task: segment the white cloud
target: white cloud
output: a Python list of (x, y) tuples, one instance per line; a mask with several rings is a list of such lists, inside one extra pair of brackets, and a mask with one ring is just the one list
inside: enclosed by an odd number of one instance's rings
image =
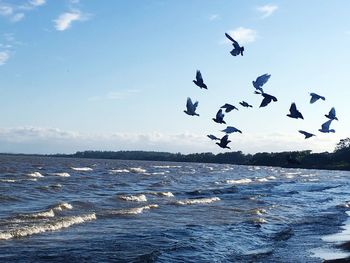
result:
[(1, 51), (0, 54), (0, 65), (4, 65), (6, 63), (10, 56), (8, 51)]
[[(238, 27), (238, 28), (228, 31), (228, 34), (232, 36), (235, 40), (239, 42), (239, 44), (245, 44), (250, 43), (255, 41), (257, 37), (257, 33), (255, 30), (247, 28), (242, 27)], [(226, 39), (224, 43), (228, 43), (230, 41)]]
[(54, 21), (56, 30), (60, 31), (64, 31), (71, 27), (71, 24), (75, 21), (84, 21), (88, 19), (88, 16), (84, 15), (79, 11), (74, 11), (70, 12), (67, 12), (62, 14), (55, 20)]
[(262, 12), (262, 18), (266, 18), (272, 15), (278, 8), (278, 7), (279, 6), (275, 5), (268, 4), (263, 6), (257, 7), (257, 9), (261, 14)]
[(46, 2), (46, 0), (31, 0), (30, 3), (31, 5), (36, 6), (40, 6), (45, 4)]
[(221, 18), (219, 14), (213, 14), (209, 16), (209, 20), (211, 21), (218, 20)]
[(13, 11), (13, 8), (12, 7), (5, 4), (0, 3), (0, 15), (4, 16), (8, 16), (12, 15)]
[(116, 100), (125, 99), (132, 95), (140, 92), (140, 90), (136, 89), (127, 89), (125, 90), (113, 91), (109, 92), (105, 95), (101, 96), (94, 96), (87, 99), (90, 101), (109, 100)]
[(25, 16), (24, 13), (19, 13), (15, 14), (13, 17), (12, 15), (11, 21), (13, 22), (17, 22), (21, 21), (24, 17)]

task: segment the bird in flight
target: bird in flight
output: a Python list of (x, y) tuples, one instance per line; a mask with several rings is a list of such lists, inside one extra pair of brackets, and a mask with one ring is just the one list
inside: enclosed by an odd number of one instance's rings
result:
[(264, 93), (263, 89), (262, 88), (263, 85), (268, 81), (271, 76), (270, 74), (264, 74), (260, 76), (254, 81), (252, 81), (252, 83), (255, 89), (258, 90), (262, 93)]
[(325, 100), (325, 97), (323, 96), (321, 96), (315, 93), (310, 93), (311, 99), (310, 98), (310, 103), (312, 104), (318, 100), (320, 99)]
[(219, 138), (214, 135), (211, 134), (206, 136), (212, 140), (220, 140), (220, 138)]
[(215, 121), (214, 122), (221, 124), (226, 124), (226, 122), (222, 119), (224, 118), (224, 114), (222, 113), (222, 109), (218, 109), (220, 110), (218, 111), (215, 118), (211, 118)]
[(269, 94), (265, 93), (260, 93), (264, 98), (261, 103), (260, 106), (260, 107), (264, 107), (268, 105), (271, 101), (277, 102), (277, 98)]
[(299, 133), (303, 134), (305, 137), (305, 139), (307, 139), (313, 136), (316, 136), (314, 134), (301, 130), (299, 130)]
[(329, 113), (328, 112), (328, 116), (327, 113), (325, 116), (331, 120), (338, 120), (338, 118), (336, 116), (336, 112), (334, 107), (332, 107)]
[(291, 113), (287, 114), (288, 117), (297, 119), (299, 118), (304, 119), (303, 116), (300, 111), (298, 111), (295, 103), (293, 102), (291, 105), (289, 110), (290, 112)]
[(227, 113), (235, 109), (238, 110), (238, 108), (233, 105), (226, 103), (226, 104), (221, 107), (221, 108), (225, 108), (225, 112)]
[(231, 42), (232, 40), (232, 44), (234, 48), (230, 52), (231, 55), (234, 56), (240, 55), (243, 56), (244, 47), (243, 46), (241, 47), (236, 40), (233, 39), (229, 34), (225, 33), (225, 35)]
[(320, 132), (325, 133), (335, 133), (335, 130), (333, 129), (329, 129), (330, 127), (330, 125), (333, 120), (331, 120), (333, 119), (329, 120), (321, 125), (321, 129), (319, 129)]
[(233, 133), (236, 132), (242, 133), (242, 131), (232, 126), (228, 126), (228, 127), (221, 131), (224, 132), (227, 134)]
[(188, 97), (187, 100), (186, 107), (187, 109), (183, 111), (187, 114), (193, 116), (198, 116), (200, 115), (195, 112), (198, 105), (198, 101), (197, 100), (194, 104), (191, 99), (191, 98)]
[(207, 89), (207, 87), (203, 80), (201, 73), (198, 69), (196, 72), (196, 80), (193, 80), (193, 81), (196, 85), (202, 89), (202, 88)]
[(229, 145), (227, 144), (231, 142), (232, 141), (228, 140), (228, 136), (227, 134), (221, 138), (219, 143), (218, 141), (216, 144), (220, 146), (220, 147), (226, 149), (224, 148), (231, 149), (231, 148), (226, 145)]
[[(250, 107), (254, 107), (253, 106), (244, 101), (238, 103), (240, 104), (240, 105), (244, 107), (248, 107), (246, 108)], [(260, 94), (260, 93), (259, 92), (259, 94)]]

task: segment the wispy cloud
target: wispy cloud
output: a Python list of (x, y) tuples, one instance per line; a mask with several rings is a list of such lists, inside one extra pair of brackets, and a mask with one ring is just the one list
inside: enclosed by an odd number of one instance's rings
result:
[(14, 22), (18, 22), (22, 20), (25, 16), (24, 13), (18, 13), (16, 14), (11, 17), (11, 21)]
[[(235, 40), (239, 42), (239, 44), (245, 44), (250, 43), (255, 41), (257, 37), (257, 33), (255, 30), (247, 28), (241, 27), (236, 28), (236, 29), (228, 31), (228, 34), (232, 36)], [(226, 40), (222, 43), (229, 43), (229, 40), (225, 39)]]
[(140, 90), (136, 89), (124, 89), (126, 90), (112, 91), (111, 91), (104, 95), (100, 96), (95, 96), (88, 98), (89, 101), (93, 101), (108, 100), (119, 100), (128, 98), (128, 97), (140, 92)]
[(7, 4), (1, 3), (0, 1), (0, 15), (3, 16), (9, 16), (13, 14), (13, 8)]
[(257, 11), (261, 13), (262, 14), (262, 18), (266, 18), (272, 15), (278, 8), (278, 6), (276, 5), (268, 4), (266, 5), (257, 7)]
[(47, 0), (30, 0), (30, 1), (20, 4), (15, 4), (11, 3), (11, 4), (3, 2), (0, 1), (0, 15), (4, 17), (6, 17), (12, 22), (17, 22), (21, 21), (25, 17), (25, 13), (33, 10), (40, 6), (45, 4)]
[(36, 6), (40, 6), (45, 4), (46, 2), (46, 0), (31, 0), (30, 3), (31, 5)]
[(211, 14), (208, 19), (210, 20), (208, 21), (212, 21), (219, 20), (221, 18), (219, 14)]
[(1, 51), (0, 54), (0, 66), (5, 64), (10, 57), (10, 56), (8, 51)]
[(64, 31), (70, 28), (72, 23), (75, 21), (84, 21), (88, 20), (89, 16), (80, 12), (79, 10), (75, 10), (75, 11), (68, 12), (61, 14), (58, 18), (54, 20), (56, 30), (60, 31)]

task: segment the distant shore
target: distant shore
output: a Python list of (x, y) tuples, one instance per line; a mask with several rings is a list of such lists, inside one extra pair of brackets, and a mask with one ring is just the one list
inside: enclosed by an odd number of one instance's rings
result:
[(188, 154), (148, 151), (83, 151), (72, 154), (26, 154), (0, 153), (0, 155), (32, 156), (53, 157), (78, 158), (101, 159), (131, 160), (154, 161), (184, 162), (205, 163), (232, 164), (241, 165), (264, 166), (273, 166), (287, 168), (321, 169), (332, 170), (345, 170), (350, 171), (350, 148), (345, 148), (331, 153), (327, 152), (319, 153), (313, 153), (310, 151), (296, 151), (290, 152), (268, 153), (267, 152), (252, 154), (244, 154), (240, 151), (230, 152), (215, 154), (209, 152), (205, 153), (198, 153)]

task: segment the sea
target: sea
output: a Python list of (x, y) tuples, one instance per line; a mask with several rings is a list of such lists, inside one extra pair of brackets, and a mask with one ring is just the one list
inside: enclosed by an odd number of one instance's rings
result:
[(291, 262), (322, 262), (326, 260), (349, 257), (349, 253), (341, 249), (341, 244), (350, 241), (349, 213), (350, 208), (350, 171), (340, 171), (293, 169), (274, 167), (229, 165), (224, 164), (185, 163), (40, 157), (2, 155), (0, 159), (0, 262)]

